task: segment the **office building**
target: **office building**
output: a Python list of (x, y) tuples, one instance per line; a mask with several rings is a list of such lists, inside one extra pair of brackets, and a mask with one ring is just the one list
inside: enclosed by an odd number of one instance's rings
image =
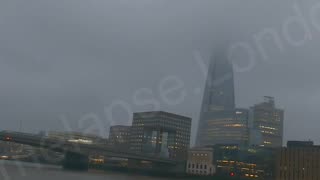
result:
[(202, 105), (201, 109), (196, 142), (197, 146), (202, 146), (218, 144), (231, 144), (248, 145), (248, 110), (235, 108), (234, 83), (233, 67), (226, 58), (226, 54), (222, 53), (218, 53), (209, 65), (208, 77), (206, 82)]
[(116, 125), (118, 126), (114, 126), (110, 127), (109, 138), (109, 145), (117, 149), (124, 150), (128, 150), (130, 147), (130, 134), (131, 126), (126, 126)]
[(276, 108), (274, 98), (266, 96), (264, 102), (257, 104), (250, 108), (250, 145), (257, 145), (263, 147), (270, 147), (274, 148), (278, 147), (282, 147), (283, 133), (284, 110)]
[(234, 117), (232, 122), (225, 126), (229, 127), (229, 134), (230, 132), (232, 139), (233, 137), (233, 143), (235, 143), (239, 145), (240, 146), (247, 146), (249, 143), (249, 123), (248, 125), (249, 117), (249, 109), (241, 108), (236, 108), (234, 112)]
[(186, 160), (187, 156), (187, 150), (189, 149), (190, 141), (191, 122), (191, 118), (179, 115), (161, 111), (157, 111), (153, 112), (134, 113), (133, 117), (133, 121), (131, 129), (131, 133), (130, 138), (131, 146), (130, 148), (132, 152), (138, 153), (142, 153), (147, 155), (160, 157), (173, 159), (178, 160)]
[(320, 146), (313, 145), (313, 142), (309, 142), (289, 141), (287, 146), (280, 149), (277, 154), (276, 167), (276, 180), (320, 180), (320, 170), (319, 172), (320, 164)]
[(186, 172), (188, 175), (205, 176), (210, 176), (214, 175), (216, 171), (216, 167), (215, 167), (213, 155), (214, 151), (213, 148), (193, 148), (188, 151), (187, 167)]
[(240, 178), (261, 179), (274, 179), (275, 150), (274, 149), (262, 147), (241, 147), (236, 144), (235, 145), (227, 144), (220, 144), (214, 146), (214, 162), (217, 166), (216, 171), (217, 174), (223, 176), (234, 176)]

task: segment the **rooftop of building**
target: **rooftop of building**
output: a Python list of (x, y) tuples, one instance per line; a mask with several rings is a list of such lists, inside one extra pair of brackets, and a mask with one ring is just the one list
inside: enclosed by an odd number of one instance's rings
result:
[(312, 141), (288, 141), (287, 143), (287, 147), (290, 148), (305, 147), (315, 147), (314, 144), (314, 142)]
[(144, 112), (135, 112), (134, 115), (135, 116), (151, 115), (156, 116), (163, 115), (175, 117), (180, 118), (186, 119), (190, 119), (191, 120), (192, 118), (185, 116), (169, 112), (163, 111), (148, 111)]
[(110, 126), (110, 129), (127, 129), (128, 127), (128, 129), (132, 127), (128, 125), (113, 125), (115, 126)]
[(275, 98), (273, 97), (268, 96), (264, 96), (264, 100), (261, 102), (254, 104), (255, 105), (249, 108), (252, 109), (273, 109), (281, 111), (283, 111), (283, 109), (281, 108), (276, 107), (275, 100)]

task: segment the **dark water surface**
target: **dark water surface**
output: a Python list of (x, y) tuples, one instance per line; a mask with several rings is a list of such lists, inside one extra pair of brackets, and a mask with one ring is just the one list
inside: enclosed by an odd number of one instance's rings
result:
[(64, 171), (61, 167), (55, 166), (43, 165), (27, 163), (16, 162), (6, 161), (0, 161), (0, 180), (167, 180), (169, 179), (143, 176), (128, 174), (123, 174), (115, 172), (107, 172), (90, 170), (89, 172), (80, 172)]

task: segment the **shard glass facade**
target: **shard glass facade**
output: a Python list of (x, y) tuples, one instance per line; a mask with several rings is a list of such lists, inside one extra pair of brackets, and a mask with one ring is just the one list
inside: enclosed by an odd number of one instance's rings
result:
[(196, 144), (199, 146), (222, 144), (246, 144), (248, 140), (248, 120), (249, 112), (245, 109), (236, 109), (235, 106), (234, 83), (234, 77), (232, 65), (226, 58), (224, 54), (217, 54), (212, 60), (209, 66), (208, 75), (206, 83), (200, 115)]

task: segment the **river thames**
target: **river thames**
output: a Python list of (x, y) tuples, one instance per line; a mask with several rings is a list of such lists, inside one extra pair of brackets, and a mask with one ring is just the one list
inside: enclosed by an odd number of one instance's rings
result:
[(133, 175), (110, 172), (99, 171), (91, 170), (88, 172), (75, 172), (63, 170), (61, 167), (55, 166), (43, 165), (27, 163), (16, 162), (8, 161), (0, 161), (0, 179), (3, 180), (62, 180), (119, 180), (169, 180), (165, 178), (158, 178), (145, 176)]

